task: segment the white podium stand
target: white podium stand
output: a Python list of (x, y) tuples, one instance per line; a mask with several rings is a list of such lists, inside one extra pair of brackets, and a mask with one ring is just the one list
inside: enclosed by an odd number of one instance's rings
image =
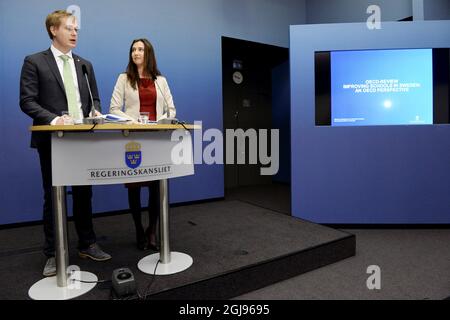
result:
[(82, 185), (100, 185), (160, 180), (160, 253), (150, 255), (139, 261), (138, 267), (142, 272), (154, 274), (156, 263), (160, 262), (155, 274), (170, 274), (180, 272), (190, 267), (194, 261), (188, 254), (170, 251), (168, 184), (167, 179), (194, 174), (191, 134), (186, 130), (201, 129), (197, 125), (139, 125), (103, 124), (96, 125), (33, 126), (30, 131), (41, 132), (52, 132), (52, 166), (53, 202), (55, 225), (55, 252), (57, 271), (56, 277), (45, 278), (35, 283), (29, 290), (29, 296), (36, 300), (65, 300), (81, 296), (95, 287), (97, 278), (94, 274), (78, 270), (72, 266), (68, 266), (68, 253), (65, 186)]

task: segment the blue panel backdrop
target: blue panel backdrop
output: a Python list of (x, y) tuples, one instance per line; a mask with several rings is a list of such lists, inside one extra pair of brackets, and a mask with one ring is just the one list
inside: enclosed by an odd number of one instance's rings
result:
[[(186, 121), (202, 120), (204, 128), (222, 128), (221, 36), (226, 36), (287, 47), (289, 39), (289, 25), (303, 23), (305, 19), (305, 1), (288, 0), (276, 1), (267, 0), (253, 1), (221, 0), (111, 1), (101, 0), (95, 1), (79, 0), (75, 4), (81, 8), (81, 27), (78, 46), (75, 52), (91, 61), (95, 69), (103, 110), (108, 110), (110, 97), (118, 74), (125, 70), (129, 46), (132, 39), (145, 36), (154, 44), (160, 69), (167, 78), (173, 94), (179, 118)], [(25, 56), (48, 48), (50, 44), (44, 25), (46, 15), (56, 9), (64, 9), (75, 3), (69, 1), (31, 0), (24, 1), (0, 0), (0, 85), (0, 161), (1, 175), (0, 196), (1, 204), (0, 224), (39, 220), (41, 215), (42, 193), (37, 153), (29, 148), (29, 135), (27, 131), (32, 121), (19, 110), (18, 100), (20, 70)], [(196, 165), (196, 176), (171, 180), (171, 203), (222, 197), (224, 193), (223, 166)], [(94, 212), (127, 209), (126, 193), (123, 186), (94, 187)]]
[(316, 127), (314, 117), (315, 96), (314, 91), (314, 52), (319, 51), (382, 48), (419, 48), (450, 47), (450, 21), (428, 21), (424, 22), (384, 22), (380, 30), (368, 30), (365, 23), (291, 26), (290, 50), (291, 64), (291, 130), (292, 152), (292, 211), (295, 216), (320, 223), (450, 223), (450, 125), (347, 127)]
[[(7, 166), (6, 157), (6, 145), (5, 140), (1, 137), (5, 137), (5, 129), (3, 125), (0, 125), (0, 162), (2, 166), (0, 170), (0, 181), (6, 181), (6, 170)], [(5, 98), (4, 91), (4, 83), (3, 78), (0, 82), (0, 106), (2, 106)], [(4, 56), (3, 51), (4, 50), (0, 49), (0, 78), (4, 73)], [(0, 19), (0, 39), (5, 39), (4, 23), (4, 19)], [(0, 203), (5, 203), (6, 196), (6, 192), (0, 192)], [(0, 107), (0, 119), (4, 119), (5, 111), (3, 107)], [(3, 1), (0, 1), (0, 12), (4, 12), (4, 8), (5, 4)], [(0, 48), (3, 48), (3, 44), (0, 44)]]
[[(379, 0), (375, 1), (371, 0), (316, 0), (307, 1), (307, 24), (318, 23), (336, 23), (359, 22), (367, 21), (366, 20), (368, 16), (366, 12), (367, 8), (371, 5), (378, 5), (381, 9), (381, 17), (382, 21), (396, 21), (413, 15), (412, 8), (412, 4), (415, 0)], [(430, 2), (436, 2), (436, 0)]]

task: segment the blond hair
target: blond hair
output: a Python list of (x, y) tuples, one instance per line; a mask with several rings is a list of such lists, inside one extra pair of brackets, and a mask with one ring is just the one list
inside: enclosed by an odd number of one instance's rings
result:
[(73, 16), (72, 13), (68, 12), (64, 10), (56, 10), (47, 16), (45, 23), (48, 34), (52, 41), (54, 37), (50, 29), (52, 26), (58, 29), (61, 24), (63, 18), (67, 18)]

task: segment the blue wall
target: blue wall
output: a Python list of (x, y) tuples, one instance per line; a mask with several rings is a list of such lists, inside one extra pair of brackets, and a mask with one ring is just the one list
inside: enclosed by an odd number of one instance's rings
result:
[[(3, 141), (5, 136), (5, 129), (3, 125), (0, 125), (0, 162), (2, 165), (2, 169), (0, 169), (0, 181), (6, 181), (6, 166), (4, 170), (3, 167), (6, 163), (5, 158), (6, 160), (6, 151), (5, 149), (6, 145)], [(5, 64), (4, 59), (3, 49), (0, 49), (0, 77), (5, 74), (4, 69)], [(0, 81), (0, 106), (2, 106), (5, 100), (4, 89), (4, 82), (2, 78)], [(0, 19), (0, 39), (5, 39), (4, 30), (5, 30), (4, 25), (4, 19)], [(6, 192), (0, 192), (0, 203), (5, 203), (5, 199), (7, 198)], [(5, 116), (5, 111), (3, 107), (0, 107), (0, 122)], [(2, 1), (0, 1), (0, 12), (5, 12), (5, 3)], [(1, 44), (0, 48), (3, 48), (3, 44)]]
[[(154, 1), (134, 0), (128, 1), (80, 0), (75, 3), (81, 7), (81, 29), (78, 46), (75, 52), (91, 61), (95, 68), (103, 109), (108, 111), (110, 98), (117, 75), (126, 68), (128, 51), (131, 40), (140, 37), (147, 37), (154, 44), (160, 69), (167, 76), (178, 112), (178, 118), (188, 121), (203, 120), (204, 128), (222, 128), (221, 36), (225, 36), (286, 47), (289, 40), (289, 25), (305, 23), (305, 2), (294, 0), (273, 1), (269, 0), (176, 0)], [(29, 148), (29, 135), (28, 131), (31, 121), (18, 107), (18, 98), (20, 70), (25, 56), (48, 48), (50, 44), (44, 25), (46, 15), (56, 9), (65, 9), (74, 2), (66, 1), (33, 0), (0, 0), (0, 135), (0, 177), (2, 181), (0, 188), (0, 224), (39, 220), (41, 216), (42, 192), (37, 153)], [(196, 176), (171, 180), (171, 203), (221, 197), (224, 195), (223, 166), (196, 165)], [(127, 209), (126, 193), (123, 186), (94, 187), (94, 212)]]
[(427, 20), (446, 20), (450, 19), (450, 0), (424, 0), (424, 19)]
[[(308, 24), (319, 23), (335, 23), (358, 22), (366, 22), (369, 15), (365, 12), (370, 5), (376, 5), (380, 6), (381, 12), (381, 21), (396, 21), (413, 15), (412, 12), (412, 0), (330, 0), (309, 0), (306, 2), (307, 22)], [(432, 2), (436, 0), (431, 0)]]
[(291, 62), (291, 130), (292, 152), (292, 212), (295, 216), (320, 223), (450, 223), (450, 125), (354, 127), (314, 127), (314, 51), (384, 48), (450, 47), (450, 21), (426, 21), (421, 22), (384, 22), (381, 30), (369, 31), (365, 23), (291, 26), (290, 52)]

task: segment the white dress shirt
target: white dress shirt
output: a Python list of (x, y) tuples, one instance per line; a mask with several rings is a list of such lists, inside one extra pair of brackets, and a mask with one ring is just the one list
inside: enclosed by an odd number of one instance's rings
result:
[[(62, 80), (64, 81), (63, 70), (64, 62), (60, 57), (60, 56), (65, 55), (69, 56), (69, 60), (68, 61), (70, 65), (72, 71), (73, 81), (75, 88), (77, 105), (79, 109), (79, 114), (81, 118), (79, 119), (74, 119), (75, 121), (77, 120), (81, 120), (83, 117), (82, 105), (81, 100), (78, 84), (77, 75), (74, 60), (72, 56), (72, 51), (69, 51), (69, 52), (65, 54), (60, 51), (53, 46), (53, 43), (51, 46), (51, 50), (56, 61)], [(52, 120), (51, 125), (55, 125), (57, 121), (59, 118), (59, 116)]]

